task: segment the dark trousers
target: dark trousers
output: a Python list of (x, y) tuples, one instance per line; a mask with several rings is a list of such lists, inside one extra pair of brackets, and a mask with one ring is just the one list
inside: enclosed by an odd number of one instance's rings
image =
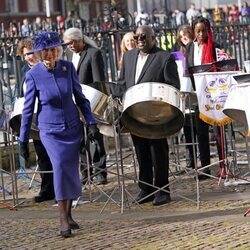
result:
[[(45, 148), (40, 140), (33, 140), (34, 145), (37, 156), (37, 161), (39, 168), (40, 171), (52, 171), (52, 165), (48, 155)], [(40, 173), (41, 179), (41, 188), (39, 194), (40, 196), (47, 197), (53, 197), (55, 196), (54, 192), (53, 177), (53, 173)]]
[[(204, 167), (208, 165), (210, 165), (211, 161), (210, 160), (210, 146), (209, 129), (210, 125), (199, 118), (199, 110), (198, 108), (195, 110), (193, 123), (194, 127), (194, 131), (197, 135), (198, 145), (200, 156), (201, 166)], [(222, 150), (220, 138), (221, 134), (220, 128), (216, 126), (214, 130), (215, 130), (216, 136), (216, 141), (217, 149), (220, 161), (222, 158)], [(186, 140), (186, 142), (190, 143), (192, 142), (191, 137), (191, 126), (188, 132), (186, 127), (186, 132), (184, 126), (184, 132)], [(191, 161), (194, 161), (193, 156), (193, 148), (192, 146), (188, 148), (189, 150), (189, 156)]]
[(209, 132), (209, 125), (199, 118), (199, 111), (198, 108), (195, 112), (195, 122), (197, 134), (198, 145), (200, 156), (201, 165), (202, 167), (206, 166), (210, 164), (210, 157)]
[[(131, 134), (135, 149), (137, 158), (139, 165), (139, 180), (154, 185), (158, 187), (163, 187), (169, 183), (168, 179), (169, 175), (169, 150), (168, 146), (167, 139), (150, 139), (142, 138)], [(149, 186), (140, 182), (139, 181), (139, 186), (141, 190), (145, 191), (150, 193), (155, 191), (155, 188)], [(163, 188), (169, 191), (169, 187)]]

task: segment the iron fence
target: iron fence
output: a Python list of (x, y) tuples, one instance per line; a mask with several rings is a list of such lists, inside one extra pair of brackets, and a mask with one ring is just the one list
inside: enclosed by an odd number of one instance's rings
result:
[[(120, 45), (123, 35), (127, 32), (136, 30), (136, 27), (131, 16), (127, 19), (125, 18), (122, 22), (117, 19), (111, 18), (108, 26), (107, 23), (89, 23), (82, 27), (83, 32), (96, 42), (102, 53), (105, 63), (106, 81), (117, 81), (118, 64), (120, 56)], [(0, 34), (0, 108), (4, 109), (6, 105), (13, 105), (15, 98), (18, 98), (20, 94), (20, 90), (19, 85), (21, 80), (23, 59), (15, 54), (18, 42), (25, 37), (19, 32), (5, 32), (12, 27), (11, 25), (6, 29), (2, 23)], [(236, 24), (226, 24), (215, 26), (213, 26), (215, 41), (238, 61), (239, 67), (242, 71), (244, 68), (244, 61), (250, 59), (250, 34), (249, 23), (238, 23)], [(175, 42), (176, 27), (169, 28), (167, 25), (152, 25), (155, 32), (159, 47), (161, 47), (166, 50), (172, 50)], [(43, 30), (52, 30), (60, 32), (62, 34), (64, 29), (56, 27), (56, 25), (50, 25), (41, 29)], [(33, 36), (39, 30), (30, 30), (29, 36)]]

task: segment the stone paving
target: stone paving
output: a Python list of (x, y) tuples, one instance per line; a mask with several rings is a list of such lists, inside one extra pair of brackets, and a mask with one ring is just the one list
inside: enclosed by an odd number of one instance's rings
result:
[[(73, 236), (67, 239), (59, 237), (59, 228), (58, 211), (54, 200), (37, 204), (32, 201), (32, 197), (37, 193), (39, 185), (38, 180), (33, 182), (33, 186), (29, 190), (30, 179), (18, 178), (19, 198), (20, 203), (16, 206), (16, 210), (10, 210), (0, 205), (0, 224), (1, 228), (0, 249), (84, 249), (88, 250), (115, 249), (156, 250), (175, 249), (250, 249), (250, 238), (247, 234), (250, 230), (250, 214), (244, 218), (244, 214), (250, 206), (250, 185), (225, 185), (225, 180), (211, 179), (199, 182), (200, 203), (197, 202), (197, 184), (192, 173), (177, 172), (172, 168), (171, 182), (170, 186), (172, 199), (171, 203), (157, 207), (153, 206), (149, 203), (139, 206), (134, 203), (132, 197), (135, 197), (139, 190), (134, 180), (134, 168), (125, 160), (125, 173), (128, 178), (124, 178), (124, 190), (117, 180), (117, 176), (110, 173), (108, 177), (109, 183), (103, 186), (98, 186), (102, 192), (92, 185), (87, 185), (79, 202), (73, 210), (73, 216), (80, 225), (81, 229), (73, 231)], [(110, 196), (113, 191), (112, 200), (105, 205), (107, 197), (104, 192)], [(125, 201), (121, 203), (123, 189), (127, 195)], [(93, 202), (89, 202), (90, 198), (90, 186), (92, 191)], [(12, 204), (11, 197), (7, 197), (6, 203)], [(215, 176), (218, 170), (216, 166), (212, 169)], [(117, 167), (111, 167), (110, 171), (115, 172)], [(124, 210), (121, 209), (120, 205), (124, 205)]]

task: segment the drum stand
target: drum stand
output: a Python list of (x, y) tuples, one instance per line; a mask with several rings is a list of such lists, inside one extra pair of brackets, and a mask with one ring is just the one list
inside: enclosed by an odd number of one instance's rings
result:
[[(86, 156), (87, 174), (87, 180), (83, 187), (83, 191), (88, 187), (89, 194), (89, 198), (90, 202), (92, 202), (96, 201), (103, 195), (107, 197), (112, 200), (116, 205), (117, 203), (117, 202), (111, 198), (108, 194), (96, 185), (92, 179), (92, 177), (93, 177), (103, 170), (103, 169), (95, 167), (92, 160), (91, 163), (90, 164), (89, 154), (90, 152), (91, 159), (93, 159), (94, 155), (94, 151), (93, 150), (89, 150), (89, 151), (86, 149), (87, 145), (87, 143), (91, 143), (87, 141), (87, 133), (86, 124), (84, 124), (84, 134), (86, 135), (85, 138), (85, 152)], [(96, 198), (93, 198), (93, 187), (97, 189), (100, 193), (101, 195)], [(76, 201), (74, 205), (74, 208), (78, 205), (81, 198), (81, 195)], [(99, 171), (96, 173), (91, 175), (91, 168), (93, 169), (97, 169)], [(89, 148), (91, 148), (90, 146)]]
[(184, 108), (187, 99), (188, 108), (190, 116), (190, 121), (191, 139), (191, 143), (186, 143), (185, 146), (192, 145), (193, 156), (194, 162), (194, 169), (190, 169), (185, 167), (184, 170), (188, 173), (190, 172), (195, 174), (196, 186), (196, 197), (197, 209), (199, 209), (200, 204), (200, 200), (199, 181), (198, 174), (197, 155), (197, 148), (195, 139), (194, 128), (194, 124), (192, 112), (192, 105), (191, 96), (191, 92), (183, 92), (184, 96)]
[[(123, 214), (124, 210), (126, 204), (128, 208), (130, 208), (129, 197), (132, 199), (132, 203), (136, 204), (141, 208), (139, 204), (129, 192), (126, 188), (125, 181), (124, 166), (123, 161), (123, 157), (121, 145), (121, 134), (120, 121), (119, 123), (120, 117), (116, 119), (115, 116), (115, 111), (114, 109), (115, 107), (113, 98), (110, 95), (110, 105), (112, 109), (113, 118), (113, 122), (112, 124), (114, 133), (115, 145), (116, 168), (117, 172), (117, 185), (113, 190), (110, 195), (108, 199), (105, 203), (100, 213), (102, 213), (117, 190), (118, 190), (120, 198), (120, 200), (119, 205), (121, 214)], [(120, 162), (119, 159), (119, 154), (120, 156)]]
[[(114, 123), (113, 128), (118, 132), (117, 136), (113, 137), (115, 138), (115, 148), (116, 162), (117, 176), (118, 186), (114, 188), (112, 192), (111, 193), (110, 197), (106, 202), (103, 207), (100, 213), (102, 213), (109, 202), (111, 197), (114, 195), (116, 190), (118, 190), (120, 197), (120, 205), (121, 210), (120, 211), (122, 215), (124, 211), (125, 205), (126, 204), (128, 208), (132, 207), (130, 206), (129, 197), (133, 200), (132, 201), (133, 204), (137, 204), (140, 208), (142, 208), (126, 188), (125, 182), (125, 178), (127, 178), (124, 173), (123, 155), (120, 140), (121, 142), (121, 131), (120, 126), (118, 121), (117, 123), (117, 127)], [(120, 166), (119, 163), (119, 154), (120, 156)]]
[[(8, 172), (2, 169), (3, 168), (0, 169), (1, 175), (1, 180), (2, 184), (1, 188), (3, 191), (3, 201), (0, 201), (0, 206), (2, 206), (11, 210), (16, 210), (16, 205), (18, 201), (17, 183), (15, 170), (15, 166), (14, 151), (13, 140), (9, 140), (11, 139), (9, 138), (13, 138), (12, 132), (9, 126), (9, 114), (7, 114), (6, 122), (6, 126), (7, 128), (2, 132), (7, 134), (6, 138), (7, 138), (9, 150), (9, 158), (10, 168), (10, 172)], [(11, 180), (12, 192), (7, 191), (7, 189), (5, 189), (3, 174), (4, 173), (10, 175)], [(6, 198), (5, 193), (6, 192), (10, 195), (12, 195), (13, 201), (13, 206), (5, 202)], [(11, 137), (10, 136), (11, 133)]]
[[(230, 177), (237, 179), (239, 179), (250, 182), (243, 177), (238, 176), (235, 174), (235, 170), (233, 173), (230, 169), (230, 165), (228, 162), (227, 155), (226, 138), (225, 131), (225, 127), (223, 126), (220, 127), (220, 132), (221, 152), (222, 159), (218, 162), (220, 162), (220, 169), (219, 173), (217, 177), (218, 181), (218, 184), (220, 184), (220, 182), (224, 177), (226, 182), (228, 179)], [(237, 162), (237, 157), (235, 149), (235, 142), (233, 142), (233, 160), (234, 168), (236, 168)], [(232, 137), (231, 140), (235, 140), (234, 135), (232, 135), (233, 139)]]
[[(248, 176), (250, 168), (250, 159), (248, 141), (248, 137), (240, 133), (245, 139), (246, 149), (246, 154), (238, 152), (236, 146), (235, 130), (234, 132), (233, 128), (233, 124), (231, 122), (230, 126), (231, 124), (229, 131), (230, 132), (229, 137), (232, 145), (231, 147), (231, 151), (233, 159), (230, 161), (229, 165), (229, 170), (228, 170), (231, 174), (231, 176), (235, 178), (236, 183), (241, 184), (249, 184), (250, 182), (250, 180), (245, 177)], [(238, 168), (238, 173), (236, 173), (238, 164), (240, 164), (237, 159), (238, 155), (241, 156), (246, 156), (247, 158), (247, 162), (243, 161), (243, 164), (248, 164), (248, 172), (240, 176), (240, 171)], [(234, 184), (230, 182), (230, 184), (234, 185)], [(237, 182), (239, 181), (243, 181), (242, 182)], [(231, 167), (232, 169), (231, 171), (230, 169)]]

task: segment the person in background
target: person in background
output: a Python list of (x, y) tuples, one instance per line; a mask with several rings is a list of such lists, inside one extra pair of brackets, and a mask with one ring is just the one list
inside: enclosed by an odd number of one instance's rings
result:
[(32, 24), (33, 32), (37, 33), (38, 32), (42, 30), (43, 28), (43, 22), (41, 17), (39, 16), (37, 16), (33, 22)]
[(152, 11), (152, 12), (150, 16), (150, 21), (153, 26), (154, 27), (158, 27), (160, 24), (160, 19), (158, 15), (159, 13), (157, 9), (158, 8), (154, 8)]
[(205, 7), (201, 7), (201, 16), (202, 16), (207, 19), (211, 22), (212, 20), (211, 15)]
[[(187, 44), (186, 47), (186, 70), (191, 66), (193, 66), (211, 63), (216, 61), (216, 48), (219, 48), (219, 45), (214, 43), (213, 39), (213, 35), (210, 24), (209, 20), (201, 16), (199, 16), (193, 20), (192, 24), (192, 28), (194, 33), (194, 41)], [(198, 146), (200, 155), (201, 167), (209, 166), (211, 162), (210, 160), (209, 129), (209, 124), (200, 119), (198, 105), (195, 111), (195, 122), (198, 142)], [(211, 173), (210, 168), (205, 168), (204, 172), (205, 176), (202, 172), (199, 176), (200, 180), (208, 178)], [(221, 137), (217, 135), (217, 140), (216, 140), (219, 157), (220, 161), (222, 158), (222, 151), (219, 139)]]
[(241, 15), (242, 21), (243, 23), (247, 23), (249, 21), (250, 15), (250, 7), (247, 1), (244, 1), (241, 9)]
[(196, 10), (196, 6), (195, 3), (191, 3), (190, 6), (191, 7), (187, 10), (186, 15), (186, 17), (189, 24), (191, 25), (193, 19), (201, 14), (200, 13), (200, 12), (197, 8)]
[(173, 13), (172, 14), (173, 26), (176, 27), (180, 27), (178, 26), (182, 25), (186, 23), (186, 17), (184, 13), (178, 9), (175, 9)]
[(230, 9), (228, 15), (228, 21), (232, 23), (234, 23), (239, 22), (240, 18), (240, 12), (237, 5), (235, 4), (233, 4)]
[[(156, 45), (155, 35), (152, 27), (143, 25), (137, 28), (134, 38), (137, 42), (137, 48), (125, 52), (123, 58), (119, 83), (125, 89), (121, 89), (121, 93), (120, 96), (129, 88), (137, 84), (148, 82), (159, 82), (167, 84), (179, 89), (180, 85), (177, 69), (177, 66), (174, 59), (169, 52), (159, 48)], [(169, 150), (168, 143), (166, 138), (156, 139), (150, 139), (134, 135), (132, 130), (130, 131), (139, 165), (139, 184), (140, 192), (136, 198), (137, 202), (141, 204), (147, 202), (153, 201), (153, 205), (157, 206), (171, 202), (169, 188), (168, 174), (169, 170)], [(156, 189), (144, 183), (152, 184), (159, 188), (164, 188), (164, 190), (156, 192), (154, 196), (152, 193), (156, 191)]]
[(93, 141), (98, 130), (96, 121), (91, 111), (89, 100), (83, 95), (80, 83), (74, 67), (72, 63), (60, 59), (63, 52), (62, 45), (58, 32), (41, 32), (34, 37), (33, 50), (41, 60), (26, 73), (26, 86), (25, 99), (21, 122), (20, 137), (21, 155), (27, 162), (29, 159), (29, 137), (36, 98), (38, 102), (37, 115), (37, 126), (39, 130), (39, 136), (47, 152), (52, 164), (54, 177), (54, 188), (59, 210), (60, 226), (60, 235), (64, 238), (71, 237), (71, 229), (78, 229), (79, 225), (73, 220), (71, 210), (73, 200), (78, 198), (81, 194), (81, 185), (79, 173), (79, 158), (82, 129), (78, 107), (85, 118), (87, 124), (88, 138)]
[[(189, 94), (189, 99), (187, 96), (185, 100), (186, 101), (186, 105), (185, 121), (183, 129), (185, 137), (185, 142), (187, 143), (186, 148), (187, 155), (186, 156), (186, 160), (187, 162), (186, 167), (195, 169), (195, 161), (193, 147), (192, 143), (196, 143), (196, 127), (194, 121), (194, 117), (193, 113), (192, 106), (193, 103), (197, 103), (196, 96), (194, 96), (191, 92), (191, 87), (190, 85), (190, 90), (189, 92), (189, 87), (186, 86), (184, 90), (185, 92), (188, 88)], [(179, 60), (181, 59), (182, 61), (183, 68), (182, 72), (186, 71), (185, 70), (185, 66), (186, 46), (187, 44), (192, 42), (194, 38), (194, 33), (192, 28), (189, 24), (185, 24), (185, 25), (180, 26), (177, 30), (176, 38), (177, 46), (175, 46), (175, 50), (181, 52), (183, 57), (183, 58), (178, 58)], [(181, 83), (182, 84), (187, 83), (187, 81), (184, 81), (183, 74), (181, 77), (180, 75)], [(191, 103), (191, 110), (189, 110), (189, 103), (187, 103), (190, 99)], [(193, 125), (193, 130), (194, 140), (192, 140), (192, 127)], [(192, 124), (191, 122), (190, 118), (191, 120), (192, 118)]]
[[(104, 64), (101, 52), (100, 50), (92, 46), (88, 42), (87, 44), (85, 40), (81, 30), (77, 28), (68, 28), (64, 33), (63, 38), (64, 42), (68, 44), (68, 46), (65, 52), (66, 56), (68, 60), (73, 62), (81, 84), (89, 85), (93, 84), (97, 82), (105, 82)], [(96, 184), (107, 184), (106, 158), (106, 154), (104, 146), (103, 135), (99, 133), (98, 135), (97, 142), (99, 145), (99, 159), (93, 162), (96, 167), (96, 177), (94, 180)], [(82, 168), (83, 182), (87, 179), (87, 164)], [(98, 168), (102, 170), (98, 170)]]
[(177, 30), (176, 37), (176, 42), (178, 47), (175, 47), (175, 50), (180, 50), (183, 54), (185, 57), (186, 51), (186, 45), (194, 40), (194, 35), (192, 27), (188, 24), (183, 24), (185, 25), (181, 25)]
[(24, 18), (22, 22), (21, 28), (21, 32), (22, 36), (26, 37), (27, 35), (28, 37), (31, 31), (31, 27), (27, 18)]
[[(18, 44), (17, 50), (17, 54), (23, 57), (26, 63), (22, 69), (23, 76), (22, 81), (20, 88), (20, 97), (24, 96), (26, 86), (25, 81), (25, 73), (38, 63), (39, 61), (34, 53), (30, 53), (32, 50), (33, 42), (32, 38), (28, 38), (21, 40)], [(51, 200), (55, 198), (53, 182), (53, 173), (41, 173), (40, 175), (41, 179), (41, 183), (40, 190), (39, 194), (32, 199), (36, 202), (42, 202), (47, 200)], [(42, 140), (37, 140), (33, 139), (34, 146), (37, 157), (37, 163), (39, 167), (39, 171), (52, 171), (52, 165), (48, 155), (41, 141)]]
[(222, 6), (222, 23), (225, 22), (223, 23), (228, 22), (229, 22), (229, 9), (230, 9), (228, 5), (226, 4)]
[(219, 4), (216, 4), (212, 13), (214, 22), (216, 25), (220, 25), (222, 21), (222, 15), (221, 11), (222, 12), (218, 5)]
[(141, 9), (138, 13), (135, 18), (135, 25), (138, 26), (143, 25), (147, 25), (150, 21), (148, 13), (145, 12), (144, 9)]
[(136, 42), (134, 38), (134, 32), (128, 32), (126, 33), (125, 33), (122, 39), (120, 49), (121, 47), (121, 54), (119, 64), (119, 68), (121, 67), (122, 61), (123, 56), (126, 51), (133, 49), (136, 47)]
[(63, 33), (65, 29), (65, 21), (63, 16), (61, 15), (57, 15), (56, 18), (57, 28), (58, 32)]

